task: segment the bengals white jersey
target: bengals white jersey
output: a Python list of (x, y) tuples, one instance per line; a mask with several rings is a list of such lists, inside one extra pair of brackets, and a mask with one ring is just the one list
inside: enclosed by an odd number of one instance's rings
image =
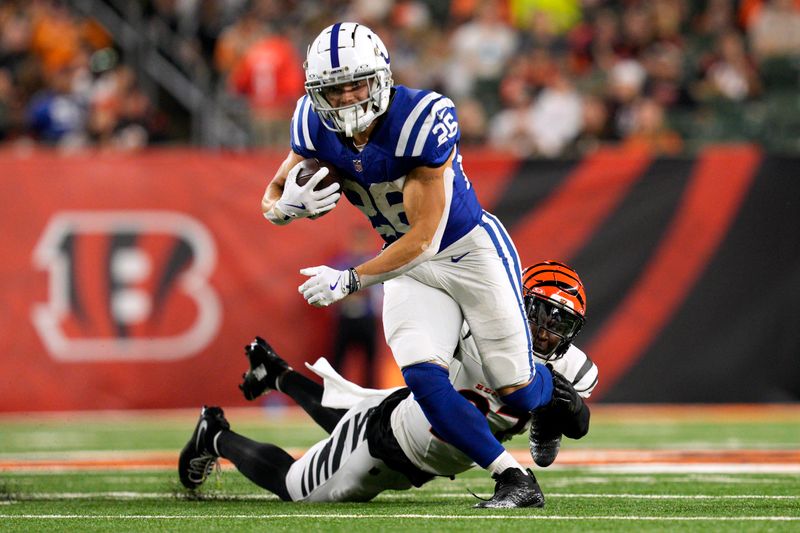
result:
[[(501, 442), (525, 431), (530, 421), (529, 413), (515, 411), (502, 403), (497, 393), (488, 386), (474, 340), (465, 324), (457, 352), (449, 370), (449, 378), (457, 392), (473, 403), (486, 417), (491, 430)], [(420, 469), (438, 475), (454, 475), (470, 469), (474, 464), (467, 456), (437, 436), (412, 395), (400, 403), (391, 415), (392, 429), (400, 446), (412, 463)], [(565, 376), (583, 398), (588, 398), (597, 383), (598, 373), (596, 365), (579, 349), (572, 345), (563, 357), (551, 362), (555, 370)], [(548, 362), (537, 358), (541, 364)]]

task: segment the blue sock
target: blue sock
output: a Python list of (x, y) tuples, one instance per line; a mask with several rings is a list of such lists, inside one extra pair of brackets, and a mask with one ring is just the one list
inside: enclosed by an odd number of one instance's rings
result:
[(485, 417), (472, 403), (455, 391), (449, 380), (448, 371), (441, 366), (431, 363), (420, 363), (404, 368), (402, 372), (405, 380), (432, 427), (440, 437), (461, 451), (484, 469), (505, 451), (503, 447), (491, 432)]
[(535, 362), (535, 374), (534, 378), (528, 385), (505, 396), (501, 396), (501, 400), (507, 405), (512, 408), (520, 411), (529, 412), (541, 406), (545, 405), (551, 401), (553, 388), (552, 375), (549, 369), (544, 365)]

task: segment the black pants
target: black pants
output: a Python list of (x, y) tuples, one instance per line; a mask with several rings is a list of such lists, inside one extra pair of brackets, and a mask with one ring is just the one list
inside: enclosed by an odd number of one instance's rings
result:
[(375, 317), (371, 316), (356, 318), (341, 317), (337, 325), (337, 331), (334, 344), (333, 365), (337, 371), (342, 372), (349, 348), (361, 347), (365, 355), (365, 365), (366, 373), (364, 386), (371, 388), (378, 388), (379, 380), (379, 368), (376, 361), (377, 343), (377, 327)]

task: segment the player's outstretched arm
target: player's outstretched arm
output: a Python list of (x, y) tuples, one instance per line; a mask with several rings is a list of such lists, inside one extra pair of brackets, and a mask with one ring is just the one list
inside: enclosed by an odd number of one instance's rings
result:
[(559, 421), (562, 433), (567, 437), (574, 439), (580, 439), (588, 433), (590, 418), (590, 412), (587, 405), (568, 380), (558, 372), (551, 370), (553, 378), (553, 389), (552, 404), (559, 414)]

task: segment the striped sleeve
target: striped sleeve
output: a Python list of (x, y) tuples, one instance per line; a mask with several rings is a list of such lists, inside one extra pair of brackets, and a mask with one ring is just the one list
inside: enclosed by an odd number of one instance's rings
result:
[(439, 167), (447, 160), (460, 137), (455, 108), (451, 100), (435, 92), (427, 92), (412, 105), (400, 131), (395, 149), (395, 156), (418, 159), (418, 166)]
[(315, 153), (317, 149), (313, 141), (314, 134), (316, 131), (316, 125), (313, 121), (316, 117), (311, 108), (311, 102), (306, 94), (298, 100), (294, 114), (291, 123), (291, 146), (293, 151), (307, 158), (314, 157)]
[(584, 398), (588, 398), (597, 384), (599, 377), (599, 372), (597, 367), (594, 363), (584, 352), (572, 344), (563, 357), (553, 362), (554, 369), (570, 381), (580, 396)]
[(573, 380), (573, 386), (580, 396), (584, 398), (588, 398), (597, 384), (599, 377), (599, 372), (597, 367), (587, 355), (586, 360), (579, 373)]

